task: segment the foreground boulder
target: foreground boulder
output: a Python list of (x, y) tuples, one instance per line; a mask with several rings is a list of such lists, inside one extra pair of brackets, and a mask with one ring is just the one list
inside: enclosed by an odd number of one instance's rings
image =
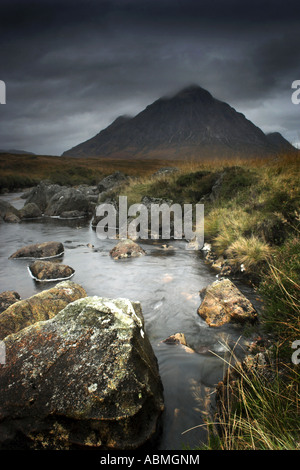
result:
[(60, 280), (70, 278), (76, 272), (73, 268), (67, 265), (61, 264), (56, 262), (46, 261), (37, 260), (28, 267), (29, 272), (34, 279), (38, 281)]
[(200, 293), (203, 298), (203, 300), (197, 312), (211, 327), (217, 327), (229, 322), (234, 322), (243, 323), (247, 321), (253, 322), (257, 319), (257, 315), (256, 311), (251, 303), (229, 279), (223, 279), (214, 282)]
[(110, 251), (110, 255), (115, 259), (119, 259), (131, 257), (136, 257), (140, 256), (145, 255), (145, 251), (135, 242), (129, 239), (126, 239), (121, 241), (111, 250)]
[(144, 323), (140, 304), (126, 299), (107, 299), (99, 297), (88, 297), (76, 301), (69, 305), (51, 320), (37, 323), (4, 340), (6, 349), (6, 367), (0, 367), (0, 449), (85, 449), (90, 448), (120, 450), (138, 448), (156, 435), (163, 407), (163, 391), (156, 358), (144, 329)]
[(9, 306), (16, 302), (20, 300), (20, 296), (17, 292), (13, 291), (5, 291), (0, 294), (0, 313), (7, 309)]
[(10, 258), (16, 259), (17, 258), (50, 258), (62, 255), (64, 251), (64, 245), (60, 242), (50, 241), (48, 242), (38, 243), (25, 246), (21, 248), (11, 255)]
[(52, 288), (41, 292), (27, 299), (24, 299), (14, 303), (1, 313), (0, 318), (0, 340), (13, 333), (15, 333), (28, 326), (36, 322), (50, 319), (54, 317), (58, 312), (66, 307), (69, 303), (86, 296), (86, 292), (81, 286), (70, 281), (63, 281)]

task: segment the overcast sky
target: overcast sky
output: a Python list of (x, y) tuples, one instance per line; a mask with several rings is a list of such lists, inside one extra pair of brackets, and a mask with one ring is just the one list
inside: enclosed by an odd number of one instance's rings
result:
[(292, 103), (292, 82), (300, 79), (300, 1), (191, 0), (0, 0), (0, 79), (6, 83), (6, 104), (0, 105), (0, 148), (11, 148), (27, 150), (38, 154), (57, 155), (98, 133), (121, 114), (135, 115), (161, 96), (175, 92), (191, 84), (197, 84), (208, 90), (217, 98), (228, 103), (266, 132), (280, 131), (291, 143), (300, 142), (300, 106)]

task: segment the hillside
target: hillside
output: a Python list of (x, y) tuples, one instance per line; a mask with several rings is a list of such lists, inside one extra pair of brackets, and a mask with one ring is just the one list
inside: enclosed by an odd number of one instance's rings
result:
[(228, 104), (213, 97), (209, 92), (198, 86), (191, 86), (172, 96), (164, 96), (148, 106), (135, 117), (121, 116), (105, 129), (90, 139), (64, 152), (62, 156), (81, 157), (87, 157), (96, 156), (110, 158), (139, 158), (178, 159), (192, 158), (247, 157), (271, 155), (282, 150), (283, 141), (293, 148), (281, 135), (281, 139), (266, 135), (242, 114), (238, 112)]

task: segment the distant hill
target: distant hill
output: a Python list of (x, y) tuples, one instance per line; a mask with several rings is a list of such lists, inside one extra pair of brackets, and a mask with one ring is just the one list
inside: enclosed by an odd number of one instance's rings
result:
[(0, 153), (11, 154), (18, 154), (31, 155), (35, 155), (34, 153), (22, 150), (10, 149), (0, 149)]
[(144, 158), (179, 159), (187, 157), (199, 158), (203, 157), (262, 156), (275, 154), (282, 149), (282, 140), (271, 135), (267, 136), (242, 114), (238, 112), (228, 104), (216, 99), (206, 90), (196, 85), (192, 85), (172, 96), (165, 96), (155, 101), (134, 117), (121, 116), (106, 128), (90, 139), (64, 152), (62, 156), (83, 157), (98, 156), (110, 158)]

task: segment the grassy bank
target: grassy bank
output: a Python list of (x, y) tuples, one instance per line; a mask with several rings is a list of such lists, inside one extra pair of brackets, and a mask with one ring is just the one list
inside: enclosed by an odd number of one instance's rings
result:
[[(22, 155), (0, 154), (0, 192), (7, 190), (11, 191), (35, 185), (43, 179), (47, 179), (54, 183), (72, 186), (82, 184), (94, 185), (100, 181), (103, 177), (112, 173), (118, 170), (134, 178), (138, 176), (146, 176), (150, 175), (163, 166), (165, 166), (165, 162), (160, 160), (147, 160), (143, 161), (137, 160), (114, 160), (97, 158), (81, 159), (52, 156)], [(173, 163), (168, 161), (168, 165)]]
[[(121, 194), (127, 196), (129, 205), (140, 202), (143, 196), (150, 196), (170, 199), (179, 203), (194, 203), (203, 202), (205, 207), (205, 242), (210, 243), (216, 258), (220, 258), (253, 285), (264, 300), (264, 307), (260, 317), (260, 333), (271, 335), (276, 366), (268, 380), (256, 370), (252, 376), (240, 374), (241, 378), (236, 394), (236, 401), (224, 418), (222, 433), (218, 433), (214, 425), (210, 426), (208, 449), (295, 449), (300, 441), (299, 402), (299, 365), (292, 363), (293, 342), (300, 339), (300, 250), (299, 238), (300, 224), (299, 193), (300, 169), (299, 160), (296, 156), (284, 155), (275, 159), (235, 160), (168, 162), (157, 160), (134, 161), (94, 159), (67, 159), (58, 157), (10, 156), (0, 155), (1, 187), (12, 189), (26, 187), (46, 178), (61, 184), (95, 184), (104, 176), (118, 170), (132, 176), (131, 181), (122, 188)], [(176, 166), (179, 171), (161, 176), (153, 175), (160, 167)]]

